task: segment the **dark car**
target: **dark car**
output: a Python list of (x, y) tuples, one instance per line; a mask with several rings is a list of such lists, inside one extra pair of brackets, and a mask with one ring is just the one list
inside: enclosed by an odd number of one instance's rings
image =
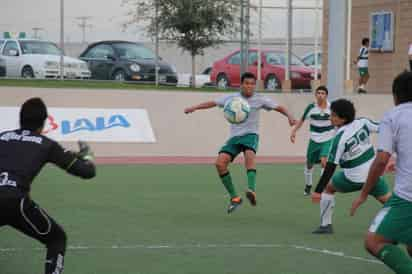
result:
[[(149, 49), (138, 43), (123, 41), (101, 41), (90, 45), (80, 56), (81, 59), (87, 62), (93, 79), (107, 80), (130, 81), (155, 82), (155, 54)], [(177, 76), (175, 68), (160, 59), (158, 62), (159, 66), (159, 83), (177, 85)]]

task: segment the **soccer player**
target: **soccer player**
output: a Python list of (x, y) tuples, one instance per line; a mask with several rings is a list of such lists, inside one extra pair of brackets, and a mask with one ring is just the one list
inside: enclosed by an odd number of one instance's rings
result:
[[(370, 139), (371, 132), (378, 132), (378, 124), (366, 118), (355, 119), (355, 109), (353, 103), (345, 99), (339, 99), (331, 103), (331, 118), (332, 124), (338, 128), (336, 135), (333, 140), (326, 167), (323, 174), (320, 179), (315, 191), (321, 194), (320, 206), (321, 226), (312, 233), (319, 234), (333, 234), (332, 221), (333, 210), (335, 205), (335, 192), (347, 193), (361, 190), (363, 185), (366, 181), (369, 169), (375, 157), (375, 151)], [(369, 190), (367, 194), (372, 195), (381, 203), (385, 203), (390, 197), (390, 191), (383, 177), (377, 177), (378, 184)], [(333, 175), (338, 164), (343, 170)]]
[(217, 171), (225, 188), (231, 197), (229, 206), (227, 211), (230, 215), (243, 201), (236, 191), (230, 174), (228, 169), (229, 163), (235, 159), (237, 155), (243, 152), (245, 159), (245, 165), (247, 173), (248, 187), (246, 195), (252, 206), (256, 206), (256, 166), (255, 159), (258, 148), (259, 137), (258, 133), (259, 121), (259, 111), (262, 109), (269, 111), (274, 110), (282, 114), (288, 118), (291, 127), (297, 122), (285, 107), (277, 105), (274, 101), (267, 97), (255, 92), (256, 84), (256, 77), (251, 73), (246, 72), (241, 76), (241, 92), (224, 96), (216, 100), (207, 102), (187, 108), (183, 111), (187, 114), (198, 110), (209, 109), (217, 106), (222, 107), (233, 98), (237, 97), (241, 97), (247, 101), (251, 108), (250, 114), (246, 121), (240, 124), (232, 124), (231, 129), (230, 138), (220, 150), (216, 162)]
[(363, 38), (362, 41), (362, 46), (360, 49), (359, 55), (355, 61), (353, 62), (357, 65), (359, 73), (359, 79), (358, 92), (359, 94), (363, 93), (367, 93), (365, 87), (370, 77), (368, 67), (368, 58), (370, 39), (368, 38)]
[(22, 106), (20, 112), (20, 129), (0, 133), (0, 227), (6, 225), (10, 226), (24, 234), (39, 241), (47, 247), (47, 253), (44, 274), (62, 274), (67, 239), (66, 234), (61, 226), (52, 218), (36, 203), (30, 198), (30, 191), (32, 182), (46, 163), (52, 163), (73, 175), (87, 179), (95, 177), (95, 167), (92, 161), (92, 152), (86, 143), (79, 142), (80, 152), (76, 153), (65, 150), (56, 142), (40, 134), (48, 116), (46, 106), (40, 98), (33, 98), (26, 101)]
[(290, 139), (293, 144), (296, 140), (296, 133), (308, 118), (310, 122), (310, 138), (306, 155), (306, 165), (304, 171), (305, 184), (304, 195), (310, 195), (312, 186), (312, 177), (314, 165), (320, 163), (322, 168), (322, 172), (326, 165), (331, 142), (335, 134), (335, 127), (331, 124), (330, 117), (330, 104), (327, 99), (328, 97), (328, 89), (324, 86), (319, 86), (315, 91), (316, 102), (309, 104), (306, 108), (302, 117), (293, 129), (291, 133)]
[(383, 172), (393, 153), (397, 155), (396, 161), (394, 193), (391, 198), (377, 215), (369, 229), (365, 242), (366, 249), (390, 268), (397, 274), (408, 274), (412, 273), (412, 261), (396, 244), (406, 244), (409, 255), (412, 256), (412, 142), (412, 123), (411, 119), (412, 115), (412, 72), (406, 72), (399, 75), (393, 82), (393, 96), (396, 107), (385, 114), (380, 126), (378, 141), (378, 154), (370, 169), (368, 179), (359, 196), (353, 203), (350, 215), (354, 215), (358, 207), (365, 202), (371, 189), (375, 188)]

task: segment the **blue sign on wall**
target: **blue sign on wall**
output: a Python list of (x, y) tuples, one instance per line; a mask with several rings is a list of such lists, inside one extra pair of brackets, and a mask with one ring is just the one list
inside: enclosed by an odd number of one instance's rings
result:
[(370, 46), (371, 50), (393, 51), (394, 45), (394, 18), (393, 13), (389, 11), (389, 12), (384, 11), (382, 12), (377, 12), (371, 13), (370, 22), (370, 33), (371, 41)]

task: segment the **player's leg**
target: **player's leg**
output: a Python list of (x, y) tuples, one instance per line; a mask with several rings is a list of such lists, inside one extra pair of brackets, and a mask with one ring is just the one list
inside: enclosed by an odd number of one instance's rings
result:
[(381, 203), (384, 204), (391, 198), (392, 194), (389, 187), (384, 178), (385, 177), (380, 177), (378, 182), (375, 186), (370, 193), (370, 195), (374, 196), (376, 200), (377, 200)]
[(64, 264), (64, 257), (66, 249), (67, 238), (66, 234), (60, 225), (59, 225), (42, 209), (35, 203), (27, 197), (23, 197), (20, 201), (17, 212), (9, 224), (10, 225), (26, 235), (38, 240), (46, 246), (47, 250), (45, 269), (45, 274), (58, 274), (62, 273)]
[(380, 211), (372, 222), (365, 240), (365, 247), (371, 254), (375, 256), (396, 273), (401, 274), (408, 274), (412, 273), (412, 260), (408, 255), (395, 244), (398, 243), (404, 243), (408, 246), (408, 251), (412, 250), (409, 247), (412, 246), (412, 203), (393, 195), (391, 198)]
[(247, 173), (248, 185), (248, 189), (246, 192), (246, 196), (250, 202), (252, 206), (256, 206), (256, 154), (254, 150), (250, 149), (245, 149), (244, 153), (245, 161), (245, 166)]
[(236, 191), (228, 168), (229, 165), (241, 151), (241, 147), (237, 144), (238, 140), (238, 136), (233, 138), (229, 139), (226, 143), (221, 149), (218, 156), (215, 164), (218, 173), (221, 179), (222, 183), (230, 196), (230, 201), (227, 212), (232, 213), (242, 202), (242, 200)]
[(334, 195), (337, 191), (334, 186), (330, 181), (326, 187), (324, 192), (321, 194), (320, 207), (320, 213), (321, 223), (319, 227), (312, 233), (316, 234), (331, 234), (333, 233), (332, 222), (333, 212), (335, 205), (335, 195)]
[(304, 194), (305, 196), (310, 195), (312, 186), (313, 184), (313, 170), (314, 166), (319, 160), (319, 148), (317, 144), (311, 140), (310, 140), (308, 144), (306, 155), (306, 162), (304, 170), (304, 177), (305, 181)]

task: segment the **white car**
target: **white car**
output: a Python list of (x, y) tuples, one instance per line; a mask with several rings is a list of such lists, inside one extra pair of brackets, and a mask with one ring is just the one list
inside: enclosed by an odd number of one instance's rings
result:
[[(201, 88), (204, 87), (211, 85), (210, 75), (211, 71), (211, 67), (208, 67), (200, 74), (195, 75), (196, 83), (195, 83), (197, 88)], [(177, 85), (181, 87), (190, 87), (192, 83), (191, 79), (192, 75), (189, 73), (180, 73), (182, 74), (178, 74), (178, 83)]]
[[(5, 64), (7, 77), (40, 78), (40, 79), (51, 78), (56, 78), (60, 77), (60, 57), (61, 51), (54, 43), (45, 41), (25, 39), (4, 39), (2, 45), (0, 42), (0, 59), (2, 59)], [(75, 58), (64, 56), (64, 77), (71, 79), (90, 79), (91, 73), (86, 62), (80, 60)]]

